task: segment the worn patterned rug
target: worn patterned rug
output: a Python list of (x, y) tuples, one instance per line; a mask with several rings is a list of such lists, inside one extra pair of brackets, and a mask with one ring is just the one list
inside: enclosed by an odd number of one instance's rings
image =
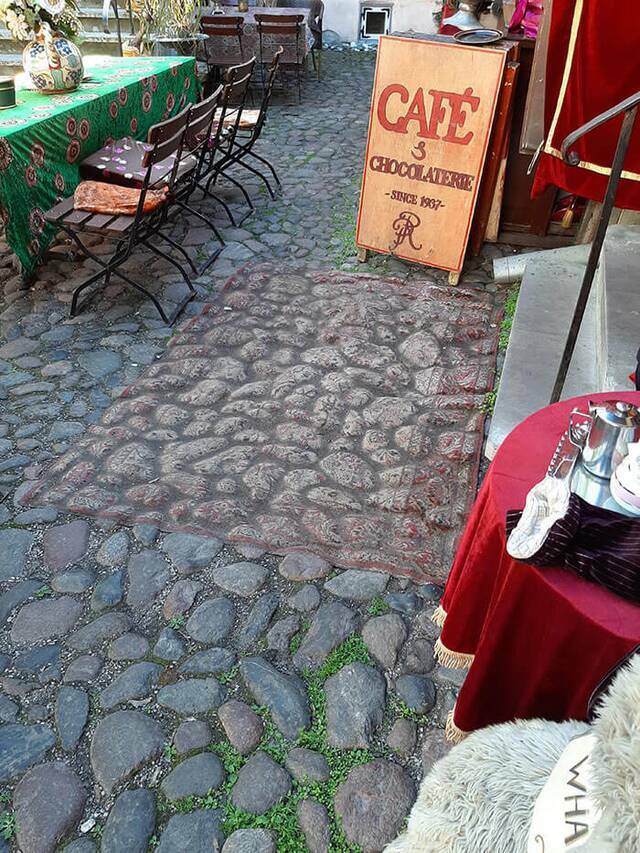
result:
[(125, 523), (149, 522), (165, 530), (215, 535), (229, 542), (255, 543), (275, 553), (310, 550), (339, 566), (379, 569), (424, 580), (446, 579), (458, 534), (475, 487), (483, 424), (481, 404), (492, 384), (498, 317), (492, 301), (481, 294), (435, 286), (409, 286), (368, 275), (280, 269), (272, 264), (246, 268), (229, 282), (220, 297), (174, 336), (168, 349), (46, 473), (23, 502), (53, 504), (76, 513), (114, 517)]

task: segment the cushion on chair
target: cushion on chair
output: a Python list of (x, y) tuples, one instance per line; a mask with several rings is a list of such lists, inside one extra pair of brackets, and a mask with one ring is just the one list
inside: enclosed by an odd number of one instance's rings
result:
[[(137, 210), (141, 193), (139, 188), (120, 187), (116, 189), (113, 185), (99, 181), (84, 181), (79, 184), (74, 193), (74, 209), (96, 213), (115, 215), (134, 215)], [(158, 190), (148, 190), (146, 194), (143, 209), (143, 213), (150, 213), (165, 203), (168, 190), (166, 186)]]
[[(143, 163), (145, 155), (152, 149), (153, 145), (126, 137), (106, 145), (80, 163), (80, 175), (84, 180), (105, 182), (125, 186), (142, 187), (147, 170)], [(153, 173), (149, 184), (153, 186), (169, 180), (175, 161), (175, 155), (171, 155), (153, 166)], [(195, 157), (187, 156), (182, 159), (178, 167), (177, 174), (179, 180), (195, 168), (197, 162)]]
[[(239, 129), (252, 129), (257, 123), (260, 113), (260, 109), (242, 109), (239, 125)], [(231, 125), (235, 124), (237, 113), (237, 109), (229, 112), (225, 115), (224, 124), (227, 125)], [(219, 122), (222, 112), (221, 108), (216, 112), (214, 128)]]

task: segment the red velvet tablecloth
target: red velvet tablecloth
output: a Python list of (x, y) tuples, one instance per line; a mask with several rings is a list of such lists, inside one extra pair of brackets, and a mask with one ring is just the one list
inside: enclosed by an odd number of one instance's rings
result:
[[(556, 721), (585, 718), (589, 697), (601, 678), (640, 641), (640, 607), (562, 568), (538, 568), (512, 559), (506, 552), (505, 516), (508, 509), (522, 509), (529, 489), (542, 479), (574, 405), (586, 406), (588, 398), (574, 398), (544, 409), (528, 418), (506, 438), (490, 467), (460, 543), (436, 620), (443, 624), (437, 650), (440, 662), (447, 666), (470, 666), (449, 722), (447, 735), (455, 741), (474, 729), (519, 718), (540, 717)], [(610, 393), (591, 396), (590, 400), (625, 399), (640, 405), (639, 393)]]

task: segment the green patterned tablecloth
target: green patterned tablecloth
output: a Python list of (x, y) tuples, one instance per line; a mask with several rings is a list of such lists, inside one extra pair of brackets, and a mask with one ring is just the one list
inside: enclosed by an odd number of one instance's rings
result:
[(18, 90), (16, 107), (0, 112), (0, 215), (4, 223), (7, 241), (20, 260), (24, 276), (28, 277), (40, 261), (56, 231), (45, 223), (43, 214), (59, 200), (72, 194), (79, 181), (79, 164), (85, 157), (99, 149), (107, 139), (131, 135), (142, 140), (151, 125), (178, 112), (185, 104), (196, 99), (197, 89), (194, 58), (175, 57), (119, 59), (98, 57), (85, 63), (86, 80), (75, 92), (65, 95), (44, 95), (28, 90)]

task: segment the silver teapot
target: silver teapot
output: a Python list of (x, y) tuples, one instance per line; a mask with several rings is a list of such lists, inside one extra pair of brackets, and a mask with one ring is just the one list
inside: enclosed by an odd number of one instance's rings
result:
[[(571, 412), (569, 423), (569, 435), (572, 441), (581, 447), (582, 461), (584, 468), (595, 476), (606, 479), (610, 478), (617, 465), (628, 455), (628, 444), (640, 440), (640, 413), (634, 405), (625, 401), (608, 400), (598, 404), (590, 402), (588, 414), (575, 409)], [(585, 438), (585, 419), (587, 429)], [(577, 422), (582, 418), (582, 424)]]

